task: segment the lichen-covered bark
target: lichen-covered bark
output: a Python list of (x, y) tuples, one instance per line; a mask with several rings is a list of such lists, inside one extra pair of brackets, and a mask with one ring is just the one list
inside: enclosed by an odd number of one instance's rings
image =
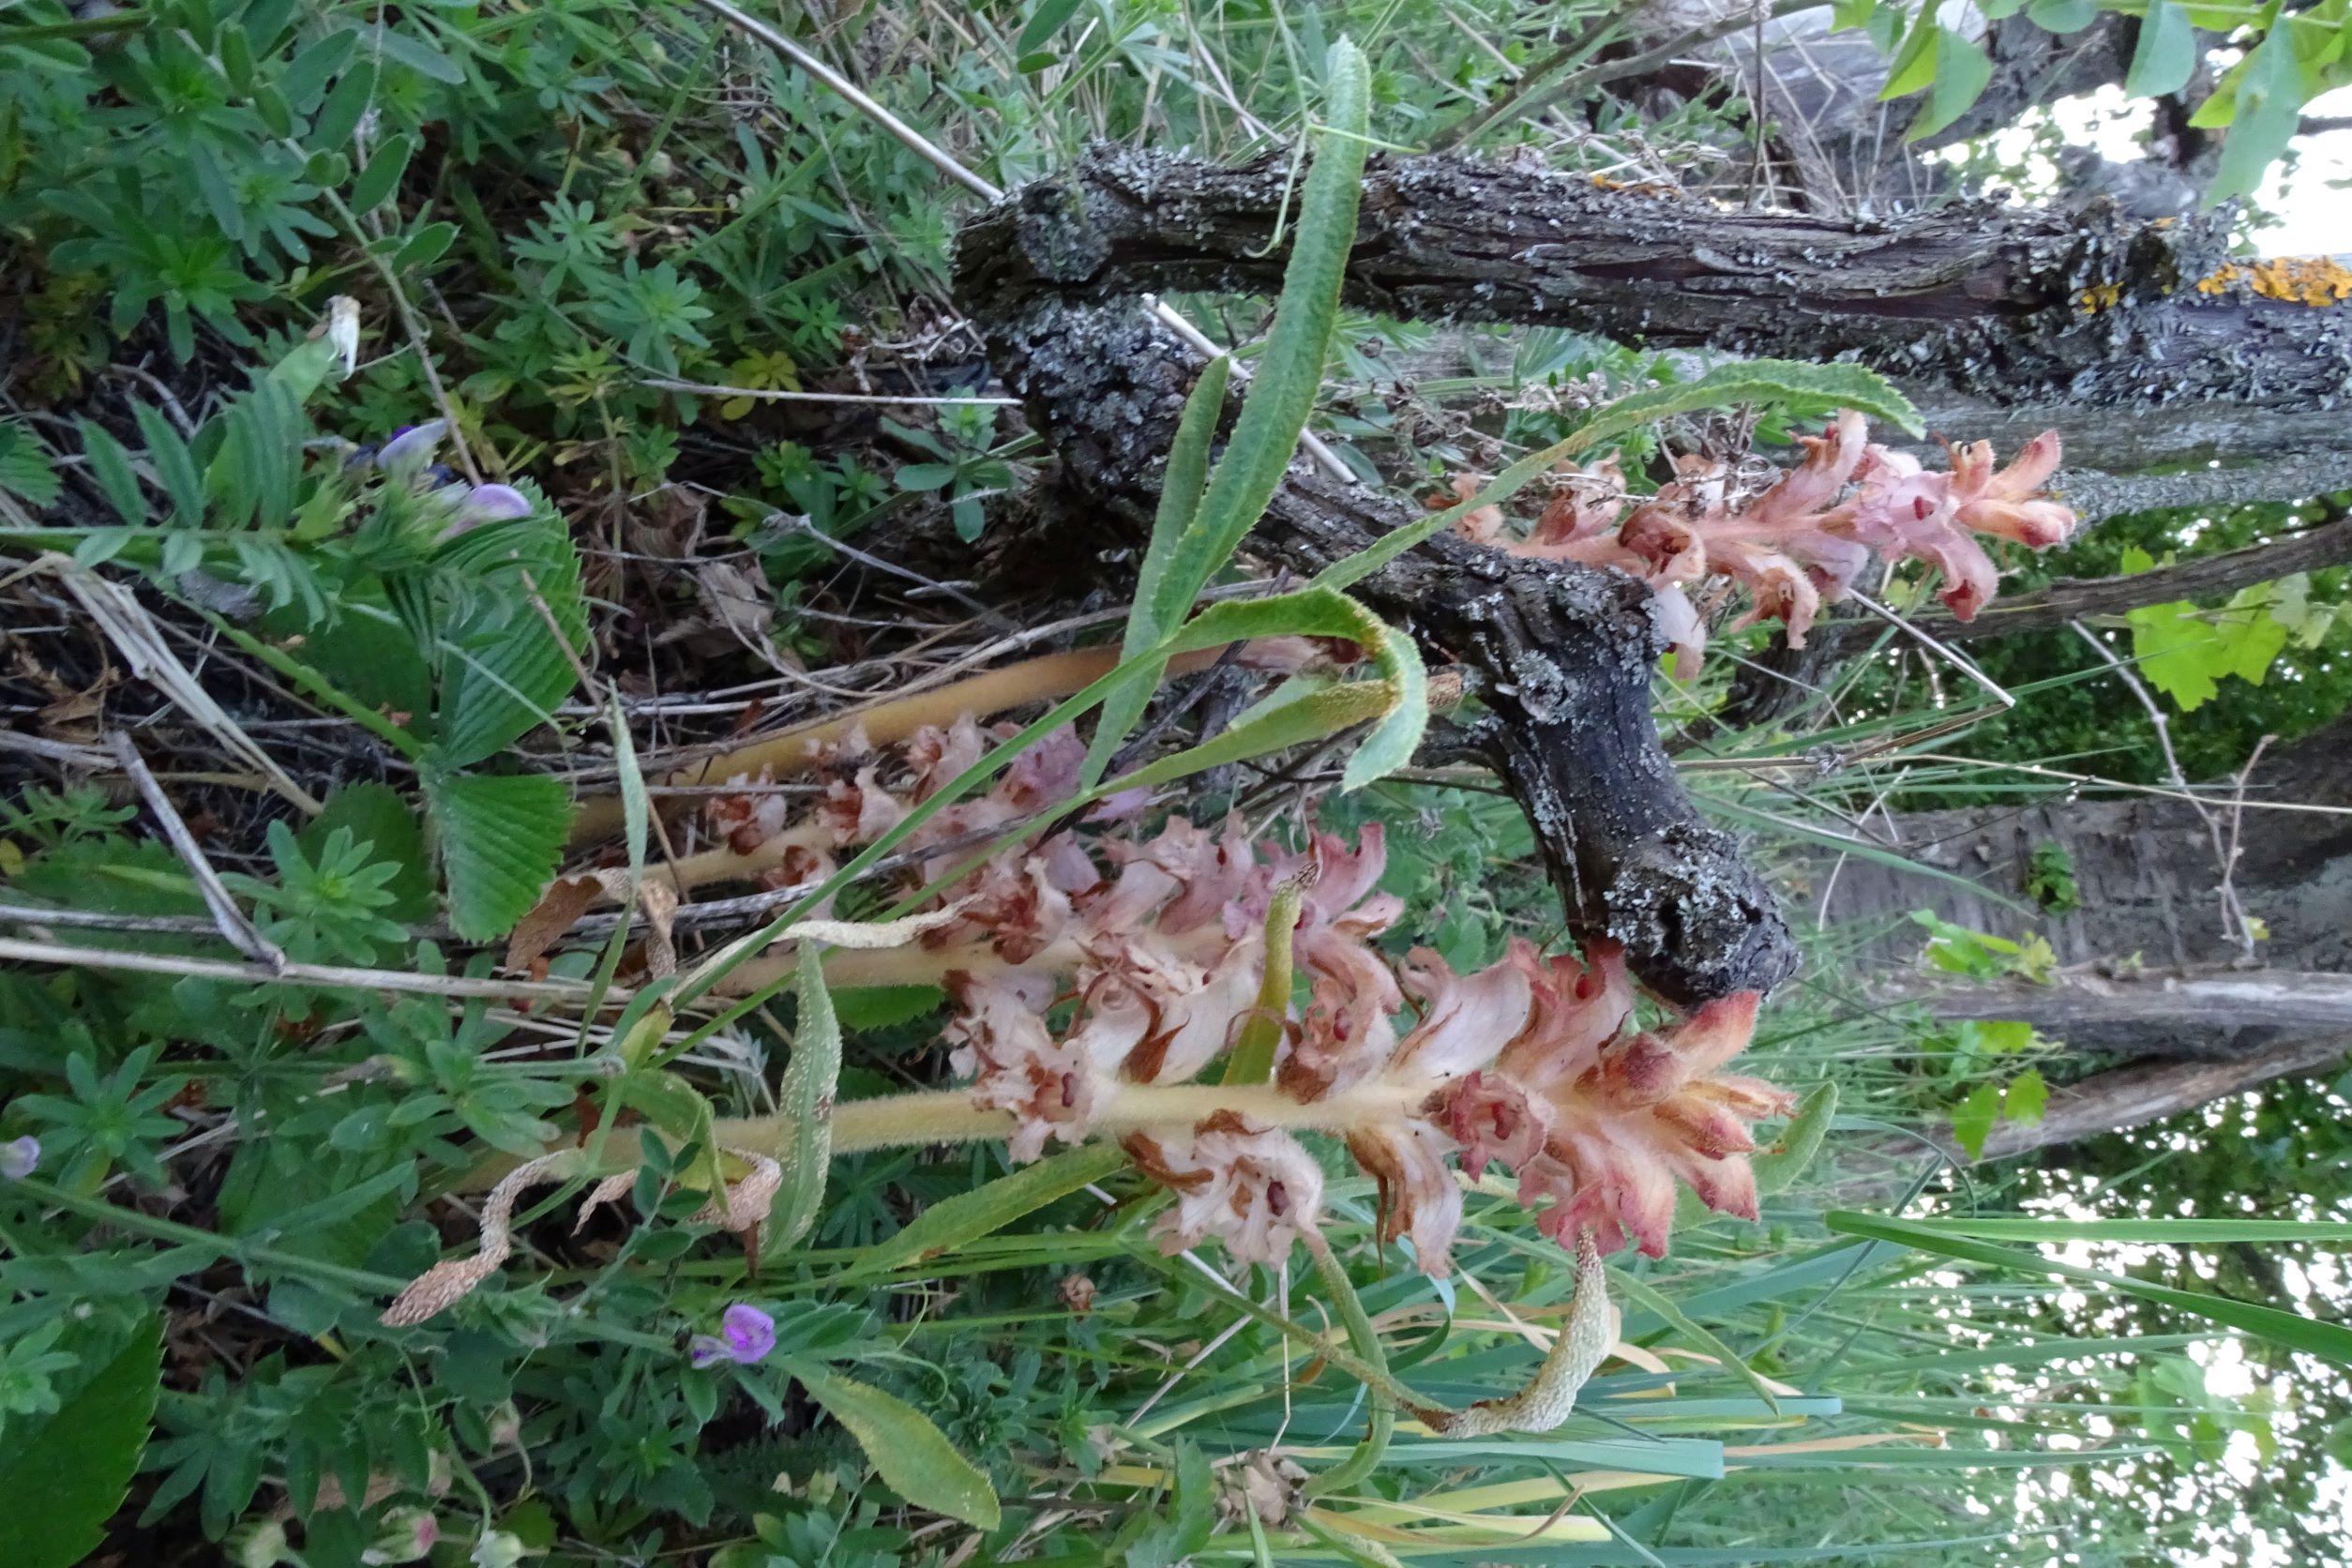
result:
[[(2222, 445), (2245, 457), (2341, 445), (2330, 434), (2352, 384), (2352, 301), (2336, 304), (2328, 286), (2225, 267), (2225, 232), (2213, 221), (2140, 223), (2102, 204), (2070, 215), (1976, 201), (1888, 221), (1721, 209), (1674, 193), (1607, 187), (1588, 176), (1437, 156), (1372, 160), (1346, 287), (1351, 302), (1403, 316), (1560, 325), (1631, 341), (1802, 358), (1849, 356), (1915, 383), (1942, 384), (1983, 405), (2170, 412), (2108, 422), (2149, 436), (2129, 467), (2159, 466)], [(983, 215), (968, 231), (959, 295), (975, 314), (1002, 318), (1030, 299), (1188, 290), (1272, 294), (1288, 256), (1278, 223), (1291, 185), (1282, 160), (1229, 169), (1181, 157), (1108, 146)]]
[[(1619, 574), (1518, 560), (1444, 535), (1400, 558), (1354, 590), (1377, 612), (1413, 634), (1431, 661), (1458, 664), (1476, 684), (1485, 712), (1470, 735), (1512, 788), (1532, 822), (1576, 936), (1622, 941), (1632, 970), (1663, 997), (1685, 1004), (1743, 989), (1769, 989), (1795, 971), (1797, 952), (1773, 899), (1726, 835), (1706, 824), (1674, 777), (1650, 716), (1650, 675), (1662, 650), (1646, 587)], [(1131, 301), (1093, 302), (1031, 292), (1000, 315), (988, 309), (988, 235), (1024, 245), (1052, 266), (1065, 239), (1048, 198), (1033, 193), (1012, 199), (1019, 220), (966, 237), (963, 304), (987, 332), (991, 360), (1061, 457), (1065, 476), (1082, 493), (1096, 544), (1142, 536), (1184, 400), (1198, 373), (1200, 356)], [(1377, 493), (1295, 469), (1244, 548), (1268, 564), (1307, 573), (1355, 551), (1415, 514)]]

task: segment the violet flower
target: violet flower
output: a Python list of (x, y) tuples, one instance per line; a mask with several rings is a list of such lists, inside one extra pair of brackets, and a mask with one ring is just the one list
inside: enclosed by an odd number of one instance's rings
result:
[(38, 1167), (41, 1154), (41, 1145), (36, 1137), (25, 1135), (0, 1146), (0, 1177), (14, 1180), (30, 1176)]
[(763, 1360), (775, 1348), (776, 1340), (775, 1319), (761, 1309), (741, 1303), (730, 1305), (723, 1313), (719, 1335), (697, 1334), (689, 1342), (690, 1364), (703, 1368), (722, 1360), (748, 1365)]

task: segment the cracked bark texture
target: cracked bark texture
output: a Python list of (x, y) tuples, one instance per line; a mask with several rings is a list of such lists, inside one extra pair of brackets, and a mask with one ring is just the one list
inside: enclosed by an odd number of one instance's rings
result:
[[(1528, 812), (1576, 936), (1623, 942), (1630, 969), (1661, 996), (1683, 1005), (1745, 989), (1769, 990), (1794, 972), (1800, 957), (1774, 899), (1728, 835), (1707, 824), (1673, 776), (1651, 718), (1650, 676), (1664, 647), (1645, 586), (1618, 573), (1515, 559), (1443, 535), (1389, 564), (1352, 591), (1378, 613), (1413, 635), (1432, 663), (1458, 663), (1475, 677), (1485, 712), (1470, 735)], [(1015, 195), (964, 236), (959, 302), (987, 333), (991, 360), (1061, 458), (1065, 479), (1081, 492), (1100, 544), (1143, 537), (1182, 405), (1200, 369), (1200, 356), (1127, 298), (994, 292), (987, 281), (1009, 247), (1048, 268), (1085, 253), (1086, 238), (1050, 186)], [(1369, 490), (1294, 469), (1243, 549), (1267, 565), (1310, 574), (1419, 515)]]
[[(2259, 295), (2243, 279), (2197, 289), (2226, 260), (2226, 231), (2215, 220), (2138, 222), (2105, 201), (2063, 213), (1970, 201), (1890, 220), (1724, 209), (1674, 193), (1604, 187), (1582, 175), (1466, 158), (1374, 157), (1345, 285), (1349, 303), (1404, 317), (1553, 325), (1651, 345), (1813, 359), (1848, 357), (1946, 396), (1928, 402), (1939, 425), (1975, 438), (1975, 419), (2059, 424), (2078, 461), (2111, 475), (2221, 460), (2258, 463), (2341, 451), (2342, 408), (2352, 390), (2352, 305), (2316, 307)], [(1024, 299), (1075, 294), (1093, 298), (1177, 290), (1273, 294), (1287, 258), (1285, 160), (1227, 168), (1175, 155), (1106, 146), (978, 218), (968, 232), (958, 292), (967, 304), (1003, 314)]]

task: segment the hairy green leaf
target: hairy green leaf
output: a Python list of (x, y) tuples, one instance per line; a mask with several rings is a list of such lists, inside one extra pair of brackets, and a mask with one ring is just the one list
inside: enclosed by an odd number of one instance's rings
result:
[(505, 934), (535, 904), (556, 869), (569, 827), (570, 805), (563, 781), (544, 775), (487, 776), (446, 772), (437, 766), (423, 773), (423, 792), (430, 819), (438, 835), (452, 926), (468, 942), (489, 942)]
[(799, 1011), (793, 1033), (792, 1057), (778, 1093), (779, 1112), (791, 1123), (792, 1138), (782, 1187), (772, 1210), (776, 1244), (780, 1249), (796, 1244), (814, 1226), (825, 1190), (832, 1146), (832, 1121), (842, 1054), (842, 1033), (822, 972), (818, 942), (800, 942), (798, 968)]
[(795, 1361), (792, 1368), (809, 1394), (854, 1437), (883, 1482), (912, 1506), (956, 1518), (982, 1530), (994, 1530), (1000, 1521), (1000, 1504), (986, 1474), (957, 1452), (927, 1417), (890, 1394), (808, 1363)]
[(1125, 1153), (1113, 1143), (1085, 1144), (1030, 1164), (977, 1188), (936, 1202), (890, 1238), (861, 1254), (852, 1269), (857, 1274), (871, 1274), (947, 1254), (1116, 1172), (1127, 1164)]

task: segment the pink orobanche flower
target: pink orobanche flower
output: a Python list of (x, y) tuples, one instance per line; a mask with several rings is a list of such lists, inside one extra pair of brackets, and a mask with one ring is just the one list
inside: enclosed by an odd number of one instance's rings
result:
[[(1943, 580), (1938, 596), (1957, 618), (1970, 620), (1997, 592), (1998, 571), (1977, 535), (2001, 536), (2038, 550), (2064, 541), (2077, 521), (2066, 505), (2038, 496), (2061, 460), (2059, 437), (2048, 430), (2028, 442), (2006, 467), (1997, 467), (1990, 442), (1949, 447), (1949, 472), (1927, 472), (1915, 459), (1869, 442), (1864, 417), (1847, 410), (1819, 437), (1804, 438), (1806, 457), (1770, 488), (1742, 501), (1732, 499), (1726, 470), (1701, 458), (1679, 458), (1677, 477), (1648, 497), (1631, 496), (1613, 457), (1585, 469), (1564, 466), (1555, 496), (1523, 537), (1515, 537), (1500, 506), (1476, 507), (1455, 524), (1465, 536), (1519, 554), (1614, 567), (1649, 581), (1657, 594), (1657, 615), (1683, 679), (1695, 672), (1706, 630), (1691, 594), (1711, 579), (1726, 579), (1747, 589), (1751, 607), (1732, 627), (1774, 618), (1786, 626), (1790, 645), (1800, 647), (1822, 605), (1844, 598), (1873, 551), (1892, 560), (1913, 557), (1935, 566)], [(1455, 498), (1473, 496), (1478, 484), (1467, 475), (1455, 479)]]

